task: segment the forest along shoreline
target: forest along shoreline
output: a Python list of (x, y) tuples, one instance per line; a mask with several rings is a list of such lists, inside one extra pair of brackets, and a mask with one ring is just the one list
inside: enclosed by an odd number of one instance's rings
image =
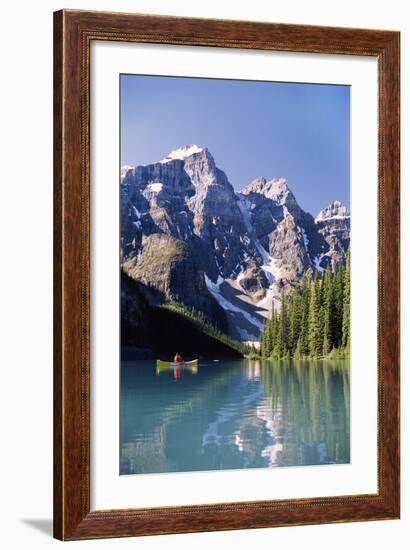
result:
[(237, 359), (243, 357), (250, 359), (348, 359), (350, 355), (350, 263), (348, 254), (346, 264), (333, 273), (328, 266), (320, 278), (317, 272), (313, 278), (305, 274), (299, 287), (289, 294), (282, 291), (280, 309), (272, 311), (272, 318), (265, 321), (258, 345), (236, 341), (213, 324), (203, 313), (174, 302), (154, 306), (145, 298), (143, 286), (122, 272), (121, 276), (122, 298), (122, 359), (168, 359), (178, 349), (188, 359)]
[(345, 266), (341, 266), (336, 272), (332, 272), (329, 266), (325, 271), (320, 279), (317, 272), (313, 278), (309, 278), (305, 275), (299, 288), (287, 296), (282, 291), (280, 311), (272, 310), (272, 318), (266, 321), (260, 340), (260, 349), (257, 353), (253, 352), (252, 357), (260, 356), (266, 358), (278, 359), (283, 358), (350, 358), (350, 257), (348, 253)]

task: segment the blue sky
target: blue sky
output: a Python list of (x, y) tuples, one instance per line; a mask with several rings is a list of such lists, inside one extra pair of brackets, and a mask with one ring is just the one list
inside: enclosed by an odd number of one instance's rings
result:
[(165, 157), (172, 150), (191, 143), (208, 148), (218, 167), (224, 171), (235, 189), (239, 190), (256, 177), (286, 177), (301, 207), (314, 215), (331, 201), (338, 200), (349, 206), (350, 202), (349, 178), (350, 170), (350, 88), (347, 86), (165, 77), (130, 75), (121, 75), (121, 164), (136, 165), (153, 163)]

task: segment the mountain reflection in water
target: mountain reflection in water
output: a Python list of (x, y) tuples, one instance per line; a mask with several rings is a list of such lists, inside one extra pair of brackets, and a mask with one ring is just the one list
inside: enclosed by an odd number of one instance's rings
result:
[(121, 367), (120, 435), (120, 474), (200, 471), (210, 470), (346, 463), (350, 463), (349, 364), (345, 360), (319, 361), (253, 361), (244, 360), (199, 363), (197, 371), (180, 367), (176, 376), (174, 368), (158, 371), (153, 361), (123, 361)]

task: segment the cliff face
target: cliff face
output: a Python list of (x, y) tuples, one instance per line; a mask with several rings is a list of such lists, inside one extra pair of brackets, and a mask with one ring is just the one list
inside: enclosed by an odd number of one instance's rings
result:
[(344, 261), (350, 245), (350, 211), (339, 201), (334, 201), (319, 213), (315, 220), (319, 233), (324, 237), (328, 245), (327, 257), (329, 257), (334, 270), (340, 263)]
[(159, 299), (176, 301), (203, 312), (223, 325), (225, 317), (230, 335), (243, 340), (253, 340), (258, 337), (264, 318), (270, 314), (273, 305), (278, 304), (281, 290), (290, 291), (305, 273), (321, 272), (330, 263), (334, 268), (343, 261), (350, 241), (350, 220), (347, 210), (339, 203), (332, 203), (317, 216), (316, 220), (299, 206), (285, 179), (271, 179), (259, 178), (253, 181), (240, 192), (236, 194), (224, 172), (218, 169), (209, 150), (196, 146), (188, 146), (173, 151), (164, 159), (154, 164), (123, 169), (121, 183), (121, 260), (124, 271), (156, 293)]
[(150, 297), (151, 302), (160, 303), (167, 301), (177, 302), (193, 308), (206, 314), (209, 318), (213, 319), (216, 325), (222, 329), (226, 329), (226, 324), (224, 311), (218, 303), (210, 294), (205, 283), (204, 275), (197, 263), (195, 255), (191, 247), (185, 242), (163, 233), (156, 233), (142, 237), (141, 250), (137, 256), (131, 257), (123, 262), (123, 269), (129, 276), (143, 284), (147, 290), (146, 294)]

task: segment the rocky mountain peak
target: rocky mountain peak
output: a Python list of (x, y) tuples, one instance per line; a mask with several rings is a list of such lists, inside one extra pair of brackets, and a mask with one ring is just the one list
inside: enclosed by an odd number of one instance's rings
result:
[(276, 202), (277, 203), (284, 204), (291, 192), (288, 186), (287, 180), (284, 178), (276, 178), (269, 180), (263, 177), (259, 177), (254, 180), (240, 191), (244, 195), (249, 195), (256, 194), (261, 195)]
[(329, 204), (329, 205), (319, 212), (315, 219), (316, 223), (330, 220), (335, 219), (343, 219), (350, 218), (350, 213), (347, 207), (343, 205), (340, 201), (336, 200)]
[(331, 203), (318, 214), (315, 219), (315, 225), (320, 233), (325, 239), (330, 248), (327, 254), (331, 261), (332, 268), (334, 269), (343, 262), (350, 245), (350, 213), (347, 207), (342, 204), (341, 201), (336, 200)]
[(207, 148), (194, 144), (180, 147), (173, 150), (164, 158), (156, 163), (142, 167), (137, 167), (138, 171), (144, 170), (150, 172), (152, 177), (155, 177), (157, 181), (162, 183), (167, 187), (177, 180), (181, 181), (184, 180), (184, 188), (188, 183), (204, 191), (209, 185), (217, 184), (230, 185), (224, 173), (216, 167), (215, 160)]
[(192, 155), (206, 151), (206, 149), (202, 148), (195, 144), (191, 145), (187, 145), (176, 149), (171, 151), (165, 158), (160, 161), (161, 165), (175, 160), (183, 160)]

